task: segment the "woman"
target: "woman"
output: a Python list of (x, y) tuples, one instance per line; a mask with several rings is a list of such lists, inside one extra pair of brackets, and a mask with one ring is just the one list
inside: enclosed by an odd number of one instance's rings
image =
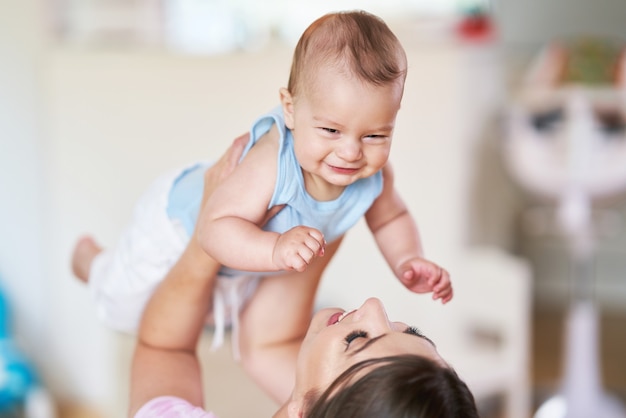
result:
[[(380, 301), (372, 297), (359, 308), (349, 312), (335, 308), (321, 310), (314, 315), (300, 348), (297, 359), (295, 385), (288, 400), (276, 412), (275, 417), (478, 417), (473, 397), (465, 384), (438, 354), (434, 344), (416, 329), (400, 322), (390, 322)], [(138, 418), (155, 417), (204, 418), (215, 417), (201, 409), (203, 402), (200, 368), (196, 351), (197, 343), (204, 325), (214, 281), (219, 265), (201, 250), (196, 239), (192, 239), (181, 257), (153, 295), (144, 312), (132, 365), (130, 405), (130, 416)], [(231, 172), (246, 142), (246, 137), (239, 137), (229, 151), (205, 176), (205, 196), (209, 195), (217, 183)], [(278, 316), (272, 326), (281, 326)]]
[[(336, 308), (320, 310), (314, 316), (298, 357), (295, 388), (290, 400), (279, 409), (274, 417), (478, 417), (473, 398), (466, 386), (438, 354), (433, 343), (413, 328), (399, 322), (389, 322), (381, 302), (371, 297), (357, 310), (347, 312)], [(134, 359), (131, 401), (131, 415), (147, 400), (153, 399), (136, 417), (214, 417), (190, 405), (202, 405), (199, 365), (192, 345), (186, 350), (159, 349), (139, 343)]]

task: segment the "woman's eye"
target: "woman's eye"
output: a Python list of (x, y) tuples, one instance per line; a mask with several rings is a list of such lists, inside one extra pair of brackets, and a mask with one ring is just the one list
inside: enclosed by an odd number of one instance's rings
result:
[(414, 335), (420, 337), (424, 337), (424, 335), (418, 328), (413, 326), (409, 326), (404, 332), (404, 333)]
[(409, 326), (409, 327), (405, 329), (404, 333), (411, 335), (413, 335), (423, 339), (428, 342), (434, 347), (436, 347), (435, 343), (429, 338), (424, 335), (418, 328), (413, 326)]
[(346, 345), (349, 346), (351, 342), (358, 338), (367, 338), (368, 335), (366, 331), (360, 330), (356, 330), (351, 332), (345, 337), (345, 339)]

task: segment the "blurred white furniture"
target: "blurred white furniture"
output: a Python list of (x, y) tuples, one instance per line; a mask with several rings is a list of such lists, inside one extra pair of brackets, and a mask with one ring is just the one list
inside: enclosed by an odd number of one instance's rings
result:
[(504, 413), (507, 418), (527, 418), (531, 410), (530, 381), (530, 338), (532, 299), (532, 272), (527, 262), (509, 255), (495, 248), (473, 248), (463, 253), (455, 270), (455, 304), (450, 306), (456, 316), (451, 321), (457, 332), (446, 331), (459, 339), (450, 343), (449, 358), (460, 374), (466, 378), (477, 399), (504, 394)]
[[(601, 85), (565, 82), (561, 79), (567, 59), (562, 49), (555, 46), (547, 46), (535, 60), (520, 96), (512, 106), (504, 148), (504, 157), (513, 176), (529, 191), (550, 201), (556, 212), (553, 221), (561, 234), (567, 239), (572, 266), (571, 289), (572, 298), (566, 324), (564, 363), (565, 372), (560, 392), (541, 406), (536, 413), (536, 418), (581, 418), (594, 417), (609, 418), (626, 417), (626, 412), (618, 401), (603, 391), (598, 354), (598, 314), (594, 293), (593, 260), (597, 243), (598, 228), (592, 212), (597, 202), (626, 193), (626, 91), (623, 85), (606, 83)], [(623, 53), (616, 69), (626, 74)]]

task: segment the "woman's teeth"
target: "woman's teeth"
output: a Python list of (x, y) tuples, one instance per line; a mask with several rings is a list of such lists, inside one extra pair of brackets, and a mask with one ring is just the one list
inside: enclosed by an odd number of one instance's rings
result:
[(341, 322), (344, 318), (355, 311), (357, 309), (352, 309), (354, 310), (346, 311), (338, 318), (337, 323)]

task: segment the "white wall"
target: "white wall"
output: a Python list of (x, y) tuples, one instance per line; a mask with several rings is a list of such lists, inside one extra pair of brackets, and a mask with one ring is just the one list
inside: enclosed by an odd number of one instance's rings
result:
[[(47, 128), (46, 77), (46, 37), (44, 33), (45, 10), (37, 0), (3, 4), (0, 20), (0, 161), (2, 203), (0, 210), (0, 276), (12, 307), (15, 336), (23, 351), (31, 358), (47, 386), (60, 398), (102, 399), (110, 390), (111, 385), (106, 383), (110, 368), (103, 359), (115, 354), (107, 345), (97, 323), (82, 313), (90, 306), (83, 296), (76, 297), (76, 289), (68, 277), (69, 259), (61, 245), (54, 203), (58, 197), (55, 193), (57, 181), (53, 172), (55, 145)], [(91, 326), (81, 327), (85, 322)]]
[(43, 241), (47, 234), (45, 229), (43, 203), (46, 198), (44, 180), (43, 133), (41, 103), (41, 90), (38, 82), (40, 70), (38, 66), (42, 47), (41, 27), (38, 23), (41, 11), (36, 1), (25, 1), (4, 6), (0, 16), (0, 174), (0, 266), (0, 285), (7, 296), (10, 304), (15, 337), (19, 339), (22, 349), (37, 363), (42, 364), (46, 354), (34, 348), (42, 346), (47, 339), (43, 318), (47, 309), (44, 296), (46, 292), (47, 280)]

